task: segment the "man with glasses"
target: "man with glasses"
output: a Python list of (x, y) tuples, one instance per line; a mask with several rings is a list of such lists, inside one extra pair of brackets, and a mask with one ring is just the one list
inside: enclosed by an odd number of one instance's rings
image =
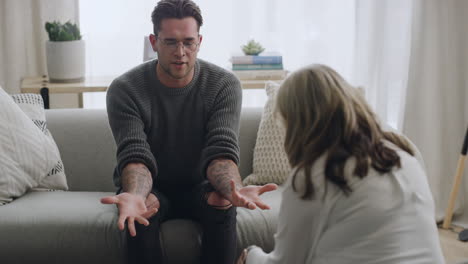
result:
[(160, 223), (171, 218), (188, 218), (199, 222), (203, 228), (202, 255), (201, 263), (232, 264), (236, 257), (236, 207), (269, 209), (259, 197), (262, 193), (276, 189), (277, 185), (253, 186), (243, 186), (238, 170), (239, 156), (238, 137), (241, 102), (241, 89), (239, 80), (232, 74), (217, 66), (196, 58), (202, 39), (199, 30), (203, 22), (199, 7), (191, 0), (161, 0), (152, 13), (154, 32), (150, 37), (152, 47), (158, 54), (158, 59), (143, 63), (114, 80), (107, 93), (107, 107), (110, 125), (117, 144), (117, 166), (114, 173), (114, 181), (119, 190), (117, 195), (103, 198), (100, 202), (118, 205), (119, 213), (118, 228), (123, 230), (126, 222), (129, 234), (129, 262), (144, 263), (163, 263), (158, 234)]

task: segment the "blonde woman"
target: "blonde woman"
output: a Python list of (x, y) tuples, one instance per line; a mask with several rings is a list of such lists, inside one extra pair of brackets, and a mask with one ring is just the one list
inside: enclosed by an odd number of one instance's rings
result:
[(257, 247), (251, 247), (242, 254), (237, 263), (259, 264), (266, 263), (299, 264), (303, 263), (360, 264), (368, 263), (393, 264), (444, 263), (440, 247), (434, 215), (434, 204), (424, 170), (414, 155), (415, 151), (409, 141), (395, 133), (383, 131), (374, 114), (358, 90), (350, 85), (335, 70), (323, 65), (314, 65), (295, 72), (284, 82), (279, 91), (277, 101), (277, 111), (286, 129), (285, 148), (290, 164), (294, 169), (284, 191), (273, 252), (267, 254)]

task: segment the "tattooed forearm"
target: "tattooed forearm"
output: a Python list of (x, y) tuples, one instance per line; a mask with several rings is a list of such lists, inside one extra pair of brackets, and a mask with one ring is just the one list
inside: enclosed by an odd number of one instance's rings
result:
[(124, 169), (122, 173), (122, 187), (124, 192), (132, 193), (143, 196), (143, 197), (147, 197), (151, 190), (152, 186), (152, 180), (151, 173), (145, 165), (141, 164), (136, 164), (132, 163), (127, 165)]
[(231, 198), (231, 190), (230, 181), (234, 180), (237, 188), (241, 188), (242, 184), (237, 165), (231, 160), (227, 159), (214, 159), (210, 164), (207, 169), (207, 177), (209, 181), (217, 191), (227, 199), (230, 200)]

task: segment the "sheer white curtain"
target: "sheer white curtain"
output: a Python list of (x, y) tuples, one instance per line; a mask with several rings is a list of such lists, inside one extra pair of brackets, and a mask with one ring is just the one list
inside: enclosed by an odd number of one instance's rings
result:
[[(265, 46), (267, 51), (276, 51), (282, 54), (285, 69), (292, 71), (309, 64), (320, 63), (329, 65), (337, 70), (347, 78), (351, 76), (355, 32), (355, 1), (342, 1), (338, 0), (320, 1), (293, 0), (289, 1), (277, 0), (250, 1), (246, 0), (232, 2), (231, 22), (232, 26), (225, 29), (226, 38), (231, 40), (230, 49), (220, 50), (225, 56), (234, 53), (241, 53), (240, 46), (246, 43), (249, 39), (254, 38)], [(265, 90), (245, 91), (243, 100), (245, 105), (263, 106), (266, 98)], [(209, 45), (220, 46), (225, 42), (220, 38), (216, 38)], [(224, 12), (218, 12), (218, 21), (223, 21)], [(216, 25), (215, 19), (212, 24)], [(221, 6), (219, 10), (223, 10)]]
[(367, 99), (382, 120), (397, 129), (401, 129), (403, 117), (410, 57), (412, 14), (413, 6), (412, 1), (404, 0), (381, 1), (365, 0), (357, 0), (356, 5), (356, 39), (354, 65), (352, 79), (353, 83), (364, 88)]
[[(468, 66), (468, 32), (466, 28), (468, 21), (468, 2), (453, 0), (446, 1), (428, 0), (398, 0), (386, 1), (356, 0), (356, 52), (354, 72), (352, 79), (355, 84), (364, 86), (366, 93), (366, 97), (381, 119), (403, 132), (418, 146), (425, 160), (428, 177), (436, 206), (436, 218), (441, 221), (446, 209), (456, 167), (468, 121)], [(467, 172), (465, 172), (463, 182), (458, 196), (454, 223), (468, 227), (468, 205), (465, 200), (468, 190)]]
[(20, 93), (20, 81), (22, 77), (47, 74), (45, 52), (45, 42), (48, 38), (45, 31), (44, 26), (46, 21), (56, 20), (64, 22), (68, 20), (78, 22), (78, 0), (0, 0), (0, 85), (9, 93)]
[[(443, 217), (449, 196), (464, 136), (468, 123), (468, 33), (466, 25), (468, 25), (468, 2), (455, 0), (439, 1), (434, 0), (428, 1), (419, 0), (414, 2), (411, 51), (404, 124), (403, 130), (419, 147), (425, 159), (430, 183), (437, 207), (437, 216), (439, 220)], [(465, 169), (464, 178), (457, 200), (455, 222), (468, 228), (468, 205), (465, 198), (468, 193), (468, 174)]]

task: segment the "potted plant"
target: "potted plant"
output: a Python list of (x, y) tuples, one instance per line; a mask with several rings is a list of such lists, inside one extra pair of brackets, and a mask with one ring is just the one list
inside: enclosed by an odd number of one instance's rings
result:
[(256, 41), (252, 39), (247, 44), (242, 46), (242, 49), (245, 55), (251, 55), (255, 56), (260, 54), (260, 53), (264, 51), (264, 49), (259, 42), (256, 42)]
[(53, 22), (46, 22), (45, 27), (49, 37), (49, 41), (46, 42), (46, 53), (48, 74), (50, 82), (79, 82), (84, 80), (85, 72), (85, 44), (83, 40), (78, 26), (69, 22), (63, 24), (55, 21)]

